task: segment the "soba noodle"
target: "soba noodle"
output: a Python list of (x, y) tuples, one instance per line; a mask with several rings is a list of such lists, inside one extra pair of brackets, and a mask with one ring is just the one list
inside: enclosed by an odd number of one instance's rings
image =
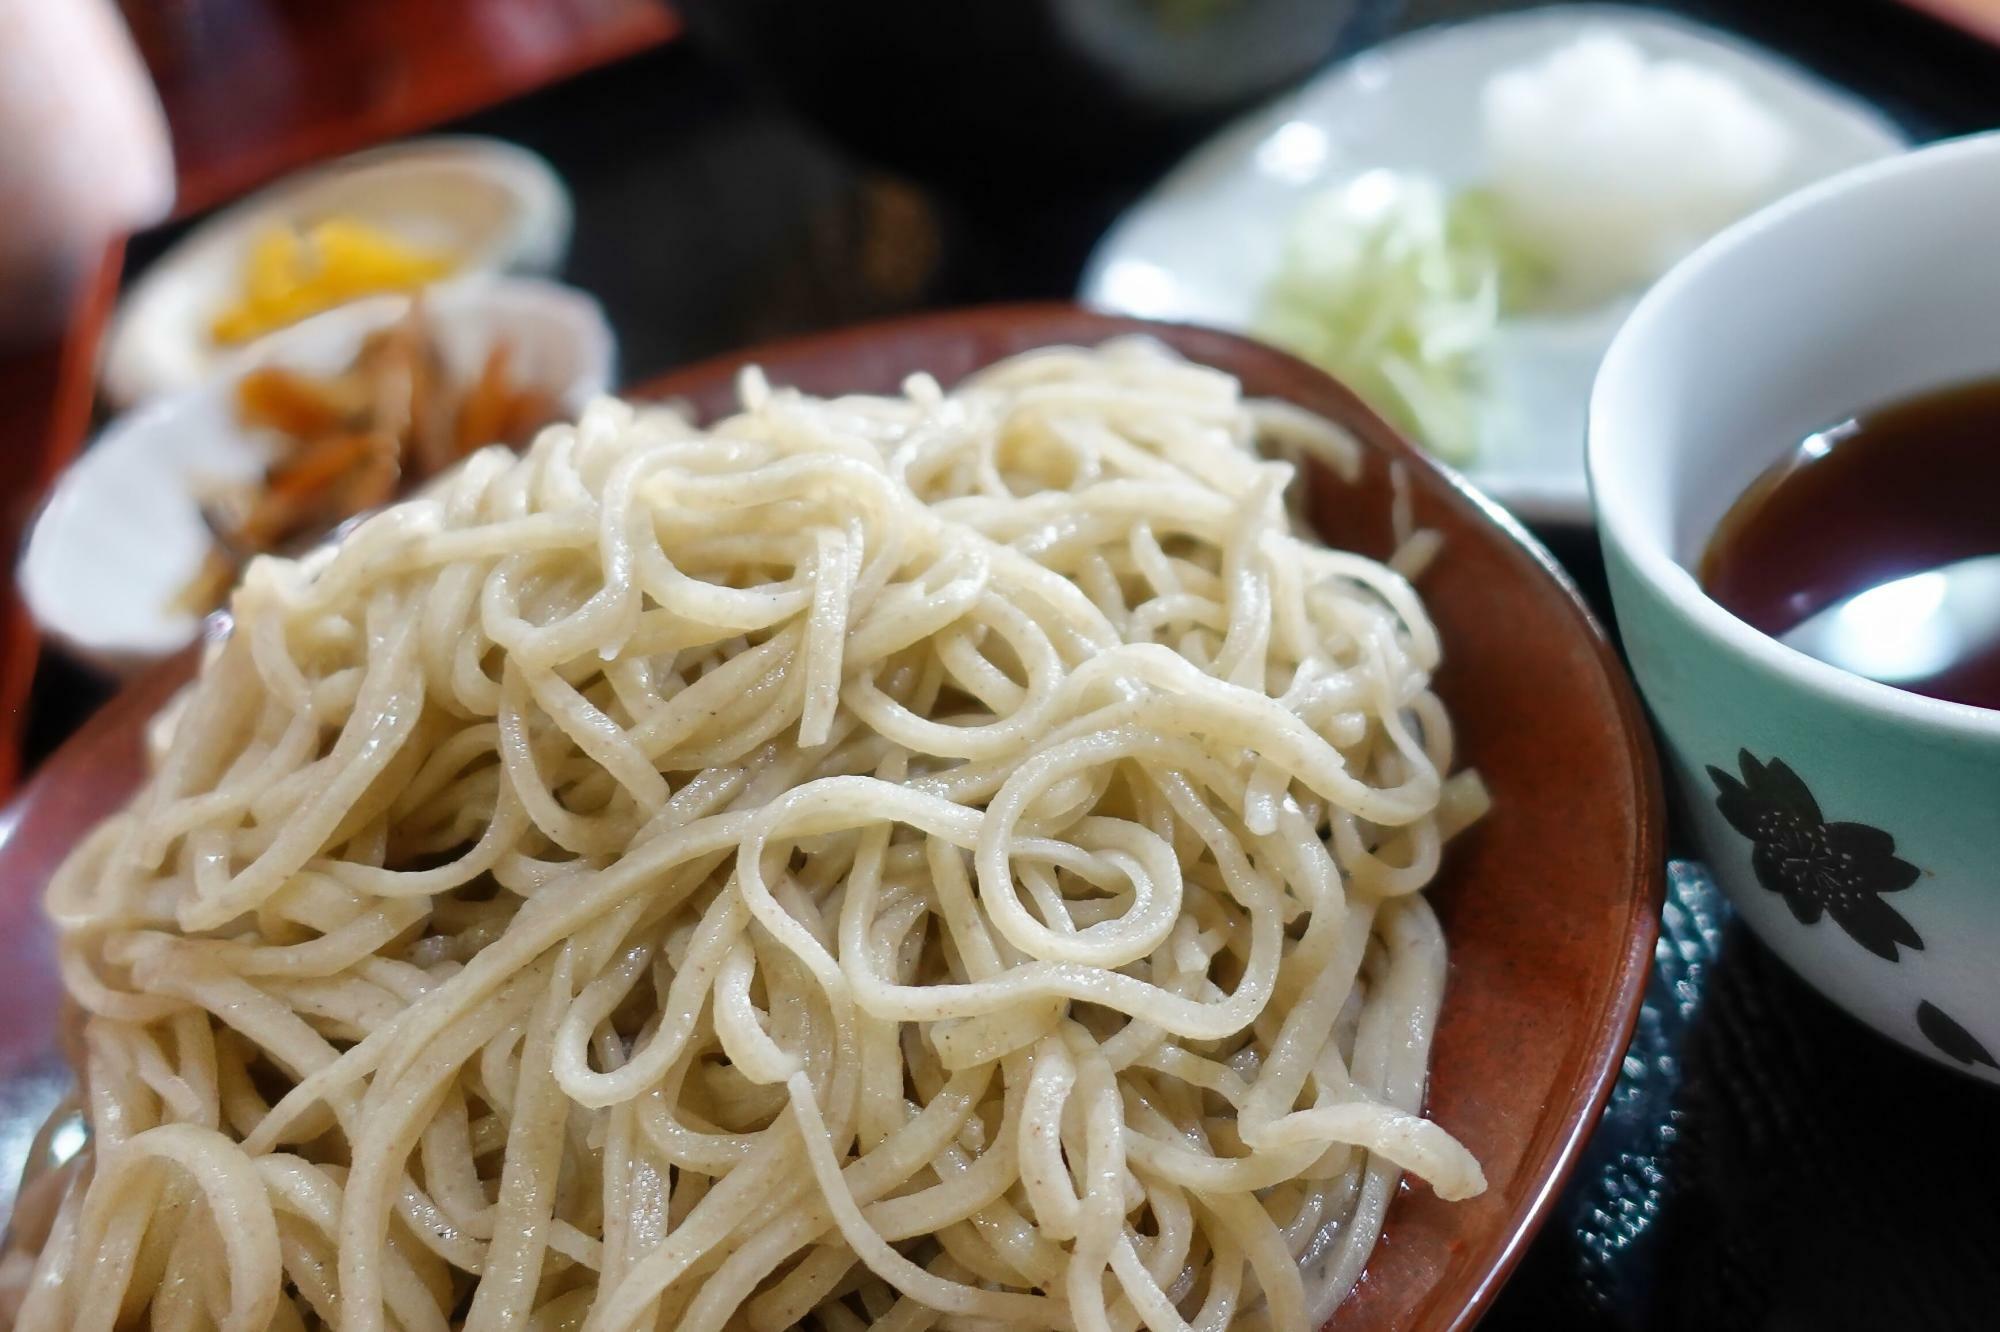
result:
[(1440, 644), (1411, 585), (1385, 565), (1294, 535), (1283, 504), (1292, 466), (1258, 456), (1258, 438), (1354, 455), (1324, 422), (1242, 400), (1235, 382), (1141, 341), (1021, 355), (947, 392), (918, 375), (899, 398), (814, 399), (744, 376), (741, 413), (704, 431), (670, 411), (602, 401), (518, 458), (495, 448), (306, 561), (257, 561), (234, 599), (235, 628), (179, 705), (150, 785), (74, 853), (49, 891), (67, 989), (81, 1013), (81, 1109), (91, 1135), (23, 1294), (22, 1328), (410, 1329), (1307, 1328), (1328, 1314), (1361, 1272), (1401, 1170), (1458, 1199), (1484, 1187), (1476, 1161), (1419, 1112), (1444, 945), (1422, 897), (1445, 839), (1483, 804), (1475, 779), (1449, 779), (1451, 726), (1429, 683)]

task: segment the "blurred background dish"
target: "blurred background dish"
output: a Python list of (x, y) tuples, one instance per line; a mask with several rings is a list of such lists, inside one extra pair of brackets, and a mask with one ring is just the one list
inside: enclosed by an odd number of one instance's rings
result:
[[(246, 424), (239, 390), (246, 376), (273, 367), (326, 378), (348, 371), (371, 336), (398, 324), (411, 311), (410, 297), (390, 294), (342, 306), (270, 335), (237, 354), (214, 378), (120, 416), (62, 477), (32, 530), (18, 575), (28, 606), (43, 630), (93, 663), (119, 674), (183, 647), (194, 637), (206, 608), (190, 596), (219, 535), (203, 512), (225, 489), (258, 485), (271, 466), (282, 436), (272, 429)], [(547, 393), (563, 411), (573, 412), (615, 383), (615, 342), (596, 300), (577, 290), (536, 279), (473, 276), (430, 288), (423, 296), (424, 316), (449, 377), (459, 385), (475, 385), (495, 348), (505, 346), (509, 382)]]
[[(1556, 6), (1432, 29), (1387, 43), (1332, 69), (1226, 130), (1187, 159), (1111, 228), (1091, 257), (1079, 291), (1084, 301), (1099, 308), (1241, 329), (1259, 326), (1261, 304), (1303, 205), (1328, 186), (1384, 168), (1456, 191), (1489, 183), (1494, 139), (1504, 147), (1510, 127), (1481, 123), (1490, 79), (1540, 62), (1593, 34), (1612, 36), (1652, 61), (1673, 60), (1723, 77), (1781, 127), (1791, 147), (1772, 194), (1901, 149), (1904, 136), (1878, 111), (1753, 46), (1700, 24), (1621, 6)], [(1527, 519), (1582, 523), (1590, 518), (1582, 457), (1585, 403), (1598, 360), (1635, 296), (1616, 290), (1594, 303), (1496, 317), (1460, 463), (1475, 482)]]
[(942, 6), (929, 0), (881, 0), (865, 4), (826, 4), (813, 0), (685, 0), (678, 5), (695, 37), (745, 70), (855, 152), (972, 201), (1052, 197), (1108, 174), (1142, 180), (1220, 116), (1283, 87), (1380, 28), (1395, 7), (1394, 0), (963, 0)]
[(124, 298), (108, 334), (102, 370), (103, 392), (114, 406), (124, 407), (200, 382), (245, 334), (263, 331), (289, 307), (298, 317), (358, 296), (404, 289), (450, 274), (492, 271), (544, 273), (561, 266), (572, 229), (568, 190), (546, 161), (529, 150), (494, 139), (454, 136), (423, 139), (358, 154), (276, 184), (203, 222), (154, 263)]

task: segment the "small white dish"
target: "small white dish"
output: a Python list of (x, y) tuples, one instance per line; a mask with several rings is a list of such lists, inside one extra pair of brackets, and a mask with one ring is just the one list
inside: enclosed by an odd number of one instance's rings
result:
[[(238, 423), (235, 388), (246, 370), (274, 364), (312, 374), (333, 374), (349, 366), (367, 335), (403, 316), (410, 304), (406, 296), (380, 296), (333, 309), (252, 343), (201, 385), (145, 405), (114, 420), (58, 481), (31, 532), (19, 567), (19, 583), (27, 605), (44, 632), (87, 660), (120, 675), (180, 648), (195, 638), (201, 618), (173, 605), (198, 572), (212, 540), (200, 513), (199, 493), (216, 485), (256, 480), (268, 464), (268, 440)], [(514, 375), (555, 392), (571, 414), (615, 383), (615, 341), (597, 301), (580, 291), (543, 280), (477, 275), (434, 286), (425, 295), (426, 312), (441, 352), (457, 377), (476, 375), (491, 345), (502, 336), (511, 343)]]
[(273, 226), (300, 225), (333, 216), (352, 217), (422, 246), (462, 255), (460, 272), (551, 272), (566, 255), (573, 216), (568, 192), (552, 168), (539, 154), (503, 141), (467, 135), (418, 140), (363, 152), (288, 178), (205, 220), (152, 264), (121, 302), (107, 337), (100, 382), (107, 399), (118, 409), (197, 384), (235, 349), (217, 345), (208, 329), (215, 314), (237, 297), (245, 254), (252, 240)]
[[(1085, 304), (1111, 311), (1247, 331), (1296, 209), (1306, 196), (1338, 180), (1378, 166), (1427, 173), (1454, 187), (1477, 182), (1484, 168), (1479, 130), (1481, 89), (1492, 75), (1542, 57), (1590, 30), (1619, 33), (1650, 57), (1687, 59), (1731, 77), (1789, 127), (1795, 141), (1792, 188), (1903, 149), (1906, 138), (1876, 109), (1754, 46), (1704, 26), (1621, 5), (1578, 5), (1539, 9), (1420, 31), (1359, 55), (1237, 122), (1194, 152), (1113, 226), (1091, 256), (1079, 294)], [(1525, 520), (1582, 524), (1591, 518), (1583, 459), (1586, 404), (1597, 365), (1636, 296), (1573, 315), (1509, 319), (1496, 336), (1476, 458), (1464, 469), (1473, 481)]]

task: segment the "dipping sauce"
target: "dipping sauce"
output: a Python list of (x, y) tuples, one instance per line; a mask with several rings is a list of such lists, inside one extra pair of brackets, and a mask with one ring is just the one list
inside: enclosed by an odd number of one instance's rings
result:
[[(1981, 555), (2000, 554), (2000, 377), (1951, 387), (1882, 406), (1810, 436), (1739, 496), (1712, 536), (1697, 572), (1706, 592), (1744, 621), (1776, 638), (1836, 602), (1891, 581)], [(2000, 708), (2000, 641), (1988, 637), (1948, 652), (1921, 676), (1889, 681), (1912, 692), (1989, 708)]]

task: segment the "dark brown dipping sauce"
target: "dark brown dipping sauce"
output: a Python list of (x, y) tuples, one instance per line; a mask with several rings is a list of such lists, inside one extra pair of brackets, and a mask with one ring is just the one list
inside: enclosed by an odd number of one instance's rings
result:
[[(1878, 408), (1809, 437), (1743, 493), (1720, 522), (1702, 558), (1698, 577), (1710, 596), (1766, 635), (1781, 635), (1831, 604), (1881, 583), (1979, 555), (2000, 553), (2000, 378), (1935, 391)], [(1989, 708), (2000, 708), (2000, 644), (1990, 643), (1921, 679), (1897, 682), (1908, 691)]]

